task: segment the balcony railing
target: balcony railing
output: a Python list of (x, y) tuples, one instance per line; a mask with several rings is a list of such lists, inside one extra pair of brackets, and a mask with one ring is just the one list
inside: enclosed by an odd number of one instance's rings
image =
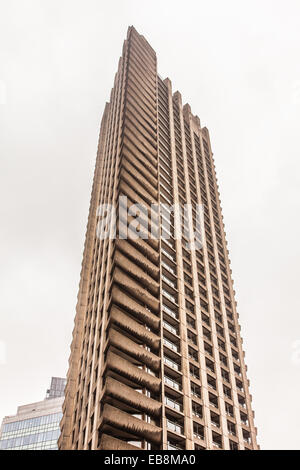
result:
[(178, 371), (180, 370), (180, 366), (175, 362), (165, 356), (164, 357), (164, 363), (170, 367)]
[(163, 321), (163, 326), (169, 331), (175, 335), (178, 335), (178, 330), (167, 322), (165, 321)]
[(179, 383), (165, 375), (164, 378), (164, 383), (169, 386), (176, 390), (181, 390), (181, 385)]
[(163, 289), (162, 288), (163, 295), (167, 298), (172, 302), (176, 304), (177, 304), (177, 299), (173, 296)]
[(164, 311), (174, 318), (177, 319), (178, 319), (178, 314), (165, 305), (163, 305), (163, 311)]
[[(172, 255), (162, 248), (162, 250), (161, 250), (164, 255), (168, 257), (168, 258), (174, 262), (176, 262), (176, 258), (172, 256)], [(163, 241), (166, 242), (166, 240)]]
[(181, 411), (182, 409), (182, 408), (181, 404), (173, 400), (172, 400), (166, 396), (165, 399), (165, 401), (166, 405), (178, 411)]
[(183, 434), (183, 426), (177, 423), (171, 421), (167, 419), (167, 428), (177, 433), (182, 434)]
[(169, 285), (173, 288), (176, 289), (177, 289), (177, 287), (176, 283), (172, 281), (167, 277), (164, 275), (162, 275), (162, 279)]
[(166, 346), (175, 351), (178, 352), (179, 350), (178, 346), (174, 344), (174, 343), (170, 341), (165, 338), (163, 338), (163, 341)]
[(177, 274), (175, 270), (168, 265), (168, 264), (163, 261), (162, 262), (162, 266), (166, 269), (171, 273), (176, 276), (176, 274)]
[(202, 440), (204, 440), (204, 434), (199, 434), (201, 433), (194, 432), (193, 435), (195, 438)]
[(184, 448), (178, 445), (168, 442), (167, 446), (168, 450), (184, 450)]

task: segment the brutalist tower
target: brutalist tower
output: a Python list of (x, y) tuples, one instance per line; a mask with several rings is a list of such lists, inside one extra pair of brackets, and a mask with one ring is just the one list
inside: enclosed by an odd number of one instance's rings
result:
[[(144, 38), (131, 26), (124, 44), (109, 102), (106, 106), (102, 119), (84, 251), (80, 283), (59, 443), (60, 449), (156, 450), (177, 449), (197, 450), (212, 449), (258, 449), (245, 363), (227, 249), (214, 163), (208, 131), (192, 113), (189, 104), (183, 105), (179, 91), (172, 94), (171, 81), (158, 76), (156, 53)], [(191, 233), (201, 233), (201, 243), (192, 245), (187, 236), (187, 226)], [(176, 208), (190, 208), (178, 216)], [(158, 216), (153, 218), (150, 231), (149, 213)], [(156, 213), (153, 207), (165, 208)], [(197, 231), (197, 218), (202, 229)], [(202, 216), (198, 218), (199, 206)]]

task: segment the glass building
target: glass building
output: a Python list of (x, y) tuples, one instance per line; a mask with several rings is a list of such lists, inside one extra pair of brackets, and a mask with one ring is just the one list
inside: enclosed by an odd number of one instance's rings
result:
[(62, 417), (62, 407), (65, 382), (65, 379), (53, 377), (51, 381), (50, 389), (48, 390), (46, 399), (42, 401), (18, 407), (17, 414), (13, 416), (7, 416), (3, 419), (0, 436), (0, 450), (44, 450), (48, 449), (57, 450), (57, 441), (60, 434), (59, 424)]
[(53, 377), (52, 376), (51, 381), (50, 389), (47, 390), (47, 394), (46, 398), (49, 399), (64, 396), (64, 391), (66, 383), (66, 379), (57, 377)]

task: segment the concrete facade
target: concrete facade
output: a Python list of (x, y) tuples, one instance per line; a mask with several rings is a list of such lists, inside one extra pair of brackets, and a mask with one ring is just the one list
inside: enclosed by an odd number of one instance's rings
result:
[[(180, 92), (173, 93), (170, 79), (163, 80), (158, 76), (156, 54), (143, 36), (130, 26), (109, 101), (106, 105), (101, 125), (77, 305), (59, 444), (59, 449), (144, 449), (148, 450), (183, 449), (258, 449), (243, 352), (214, 164), (208, 131), (192, 113), (187, 103), (183, 107)], [(187, 239), (175, 237), (182, 222), (171, 213), (170, 238), (124, 239), (123, 233), (132, 219), (120, 220), (116, 239), (99, 239), (97, 233), (99, 204), (110, 203), (117, 207), (121, 196), (126, 196), (128, 205), (140, 203), (150, 210), (151, 204), (189, 204), (191, 208), (190, 229), (195, 228), (197, 203), (203, 206), (202, 234), (203, 249), (186, 250)], [(158, 225), (162, 233), (163, 217)]]

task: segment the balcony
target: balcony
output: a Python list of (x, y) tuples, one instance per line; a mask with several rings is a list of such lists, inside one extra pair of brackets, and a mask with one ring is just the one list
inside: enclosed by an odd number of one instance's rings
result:
[(203, 408), (201, 404), (192, 400), (192, 414), (197, 417), (200, 418), (204, 417), (203, 416)]
[(177, 363), (166, 356), (164, 356), (164, 363), (168, 366), (177, 371), (180, 371), (180, 365), (178, 364)]
[(188, 349), (188, 355), (189, 359), (191, 359), (197, 362), (198, 360), (198, 352), (189, 346)]
[(162, 266), (169, 272), (175, 276), (177, 275), (176, 270), (174, 269), (166, 263), (167, 262), (162, 261)]
[(169, 293), (163, 288), (162, 291), (163, 295), (169, 300), (173, 303), (177, 305), (177, 298)]
[(217, 396), (213, 395), (214, 394), (209, 393), (209, 401), (210, 405), (211, 405), (216, 408), (218, 408), (218, 400)]
[(167, 321), (163, 320), (163, 324), (164, 328), (165, 328), (173, 334), (177, 336), (178, 336), (178, 329), (173, 326), (169, 323)]
[(216, 433), (212, 432), (212, 435), (213, 445), (216, 446), (216, 447), (221, 449), (222, 447), (222, 439), (221, 435), (220, 435)]
[(167, 428), (170, 430), (179, 434), (183, 434), (184, 428), (182, 425), (177, 422), (172, 421), (168, 419), (167, 420)]
[(204, 427), (202, 425), (195, 423), (193, 425), (193, 434), (194, 438), (201, 440), (204, 440)]
[[(163, 248), (161, 250), (162, 254), (166, 256), (169, 259), (175, 263), (176, 263), (176, 258), (175, 254), (174, 256), (167, 251)], [(163, 241), (166, 242), (166, 240)]]
[(176, 312), (171, 309), (164, 304), (162, 308), (163, 310), (164, 311), (175, 319), (178, 319), (178, 312)]
[[(165, 244), (166, 243), (170, 248), (174, 249), (174, 242), (172, 241), (170, 241), (170, 237), (167, 237), (162, 231), (161, 237)], [(171, 257), (170, 259), (172, 259)]]
[(165, 404), (169, 407), (177, 411), (181, 412), (182, 410), (182, 404), (174, 400), (167, 396), (165, 396)]
[(192, 364), (191, 363), (189, 368), (190, 376), (197, 379), (198, 380), (200, 380), (200, 375), (199, 368), (195, 366)]
[(247, 431), (243, 430), (243, 439), (245, 443), (250, 444), (251, 444), (251, 440), (250, 433)]
[(168, 441), (167, 445), (167, 449), (170, 450), (184, 450), (184, 447), (176, 443), (175, 443)]
[(171, 280), (166, 276), (163, 273), (162, 275), (162, 279), (170, 286), (174, 289), (177, 289), (177, 285), (176, 282), (175, 282)]
[(180, 384), (166, 375), (164, 377), (164, 383), (175, 390), (181, 391), (182, 389), (181, 384)]
[(246, 404), (244, 399), (242, 399), (244, 398), (239, 396), (238, 398), (239, 404), (242, 408), (246, 409)]
[(192, 395), (198, 398), (201, 398), (201, 388), (200, 386), (195, 384), (192, 381), (191, 384), (191, 395)]
[(176, 352), (179, 352), (180, 351), (180, 347), (175, 344), (169, 340), (164, 337), (163, 340), (163, 344), (165, 345), (172, 350)]

